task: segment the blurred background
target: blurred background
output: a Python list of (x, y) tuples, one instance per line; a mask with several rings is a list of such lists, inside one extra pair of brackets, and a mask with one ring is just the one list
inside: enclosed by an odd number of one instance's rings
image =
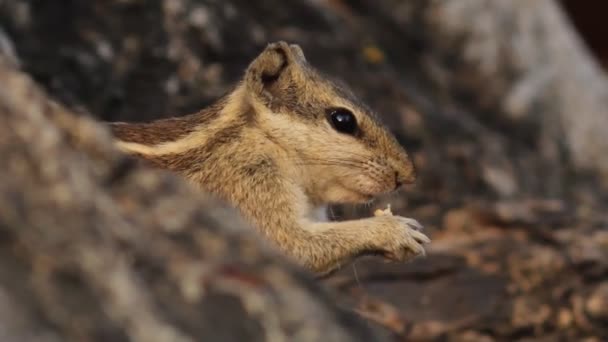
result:
[[(374, 208), (391, 204), (394, 213), (418, 219), (434, 239), (427, 257), (405, 266), (364, 259), (322, 282), (336, 292), (342, 306), (354, 309), (388, 335), (409, 340), (491, 341), (495, 340), (540, 341), (604, 341), (608, 339), (608, 92), (604, 69), (608, 62), (608, 27), (604, 19), (608, 3), (598, 1), (504, 0), (376, 0), (263, 0), (169, 0), (159, 1), (127, 0), (0, 0), (0, 48), (56, 99), (75, 110), (103, 121), (143, 121), (191, 113), (213, 102), (238, 81), (247, 65), (269, 42), (284, 40), (301, 45), (310, 63), (327, 73), (342, 79), (378, 113), (414, 158), (419, 175), (419, 183), (402, 193), (376, 201)], [(372, 207), (336, 207), (332, 211), (337, 219), (371, 215)]]

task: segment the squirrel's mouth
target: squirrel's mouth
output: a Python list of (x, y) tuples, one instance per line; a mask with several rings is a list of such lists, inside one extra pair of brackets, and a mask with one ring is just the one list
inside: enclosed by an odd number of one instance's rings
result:
[(383, 180), (362, 174), (358, 174), (347, 180), (341, 179), (336, 182), (338, 186), (335, 190), (332, 200), (341, 203), (350, 203), (354, 204), (367, 203), (371, 201), (375, 198), (382, 195), (393, 192), (395, 189), (395, 184), (388, 180)]
[(383, 194), (382, 192), (380, 193), (373, 193), (364, 191), (360, 189), (349, 188), (345, 188), (354, 195), (354, 200), (348, 202), (355, 203), (364, 203), (372, 201), (372, 200), (378, 196)]
[(375, 179), (370, 179), (370, 181), (363, 184), (366, 186), (351, 187), (350, 190), (357, 192), (362, 196), (372, 198), (378, 197), (378, 196), (390, 193), (400, 188), (401, 184), (397, 183), (393, 183), (389, 181), (385, 182), (381, 182)]

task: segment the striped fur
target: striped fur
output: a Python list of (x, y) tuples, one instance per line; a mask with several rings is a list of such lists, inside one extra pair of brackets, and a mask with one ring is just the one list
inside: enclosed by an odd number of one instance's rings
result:
[[(110, 124), (119, 149), (150, 162), (158, 167), (175, 171), (206, 191), (217, 195), (235, 205), (255, 227), (297, 262), (319, 274), (328, 273), (357, 256), (381, 252), (398, 260), (406, 260), (425, 251), (421, 245), (429, 240), (414, 228), (417, 224), (414, 220), (396, 216), (343, 222), (316, 222), (311, 220), (313, 208), (330, 203), (364, 202), (379, 194), (392, 191), (401, 184), (413, 182), (415, 176), (413, 166), (407, 154), (367, 107), (361, 104), (350, 91), (316, 72), (307, 62), (299, 47), (281, 42), (270, 45), (251, 63), (243, 79), (232, 92), (210, 107), (192, 115), (141, 124), (117, 123)], [(362, 132), (356, 136), (350, 136), (334, 131), (326, 118), (326, 108), (343, 107), (353, 111)]]

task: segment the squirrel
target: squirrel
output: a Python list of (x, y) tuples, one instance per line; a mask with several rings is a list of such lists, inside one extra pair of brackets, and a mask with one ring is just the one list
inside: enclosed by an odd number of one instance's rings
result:
[(270, 43), (249, 65), (243, 77), (229, 93), (210, 106), (194, 114), (143, 123), (109, 122), (118, 149), (152, 163), (157, 167), (174, 171), (200, 187), (203, 191), (211, 193), (235, 206), (249, 222), (284, 253), (294, 261), (319, 276), (326, 276), (361, 255), (381, 255), (393, 261), (406, 261), (425, 253), (424, 244), (431, 242), (421, 231), (422, 227), (415, 219), (389, 215), (337, 222), (313, 217), (318, 208), (337, 203), (366, 203), (376, 196), (394, 191), (415, 180), (416, 176), (413, 164), (405, 150), (381, 123), (374, 113), (346, 87), (322, 74), (309, 64), (300, 46), (282, 42)]

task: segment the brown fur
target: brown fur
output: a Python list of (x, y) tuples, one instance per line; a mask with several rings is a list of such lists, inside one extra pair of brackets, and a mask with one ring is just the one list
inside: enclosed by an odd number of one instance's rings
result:
[[(392, 191), (404, 183), (411, 183), (415, 178), (413, 165), (403, 149), (381, 124), (373, 113), (358, 100), (350, 91), (316, 72), (306, 61), (299, 46), (279, 42), (270, 45), (251, 63), (243, 79), (233, 91), (215, 105), (194, 115), (142, 124), (111, 123), (119, 148), (147, 160), (160, 167), (178, 172), (198, 186), (231, 202), (269, 239), (294, 260), (318, 274), (328, 273), (360, 255), (381, 253), (390, 258), (403, 261), (424, 253), (423, 244), (430, 241), (418, 230), (419, 224), (415, 220), (397, 216), (387, 216), (341, 222), (314, 222), (309, 217), (314, 208), (329, 203), (364, 202), (379, 194)], [(337, 107), (347, 108), (355, 115), (361, 131), (354, 136), (336, 132), (327, 121), (327, 109)]]
[(154, 145), (169, 141), (174, 141), (195, 130), (198, 126), (210, 121), (220, 113), (218, 105), (202, 111), (198, 113), (177, 118), (171, 118), (159, 120), (152, 123), (114, 123), (110, 126), (115, 136), (119, 136), (122, 141), (150, 145)]

